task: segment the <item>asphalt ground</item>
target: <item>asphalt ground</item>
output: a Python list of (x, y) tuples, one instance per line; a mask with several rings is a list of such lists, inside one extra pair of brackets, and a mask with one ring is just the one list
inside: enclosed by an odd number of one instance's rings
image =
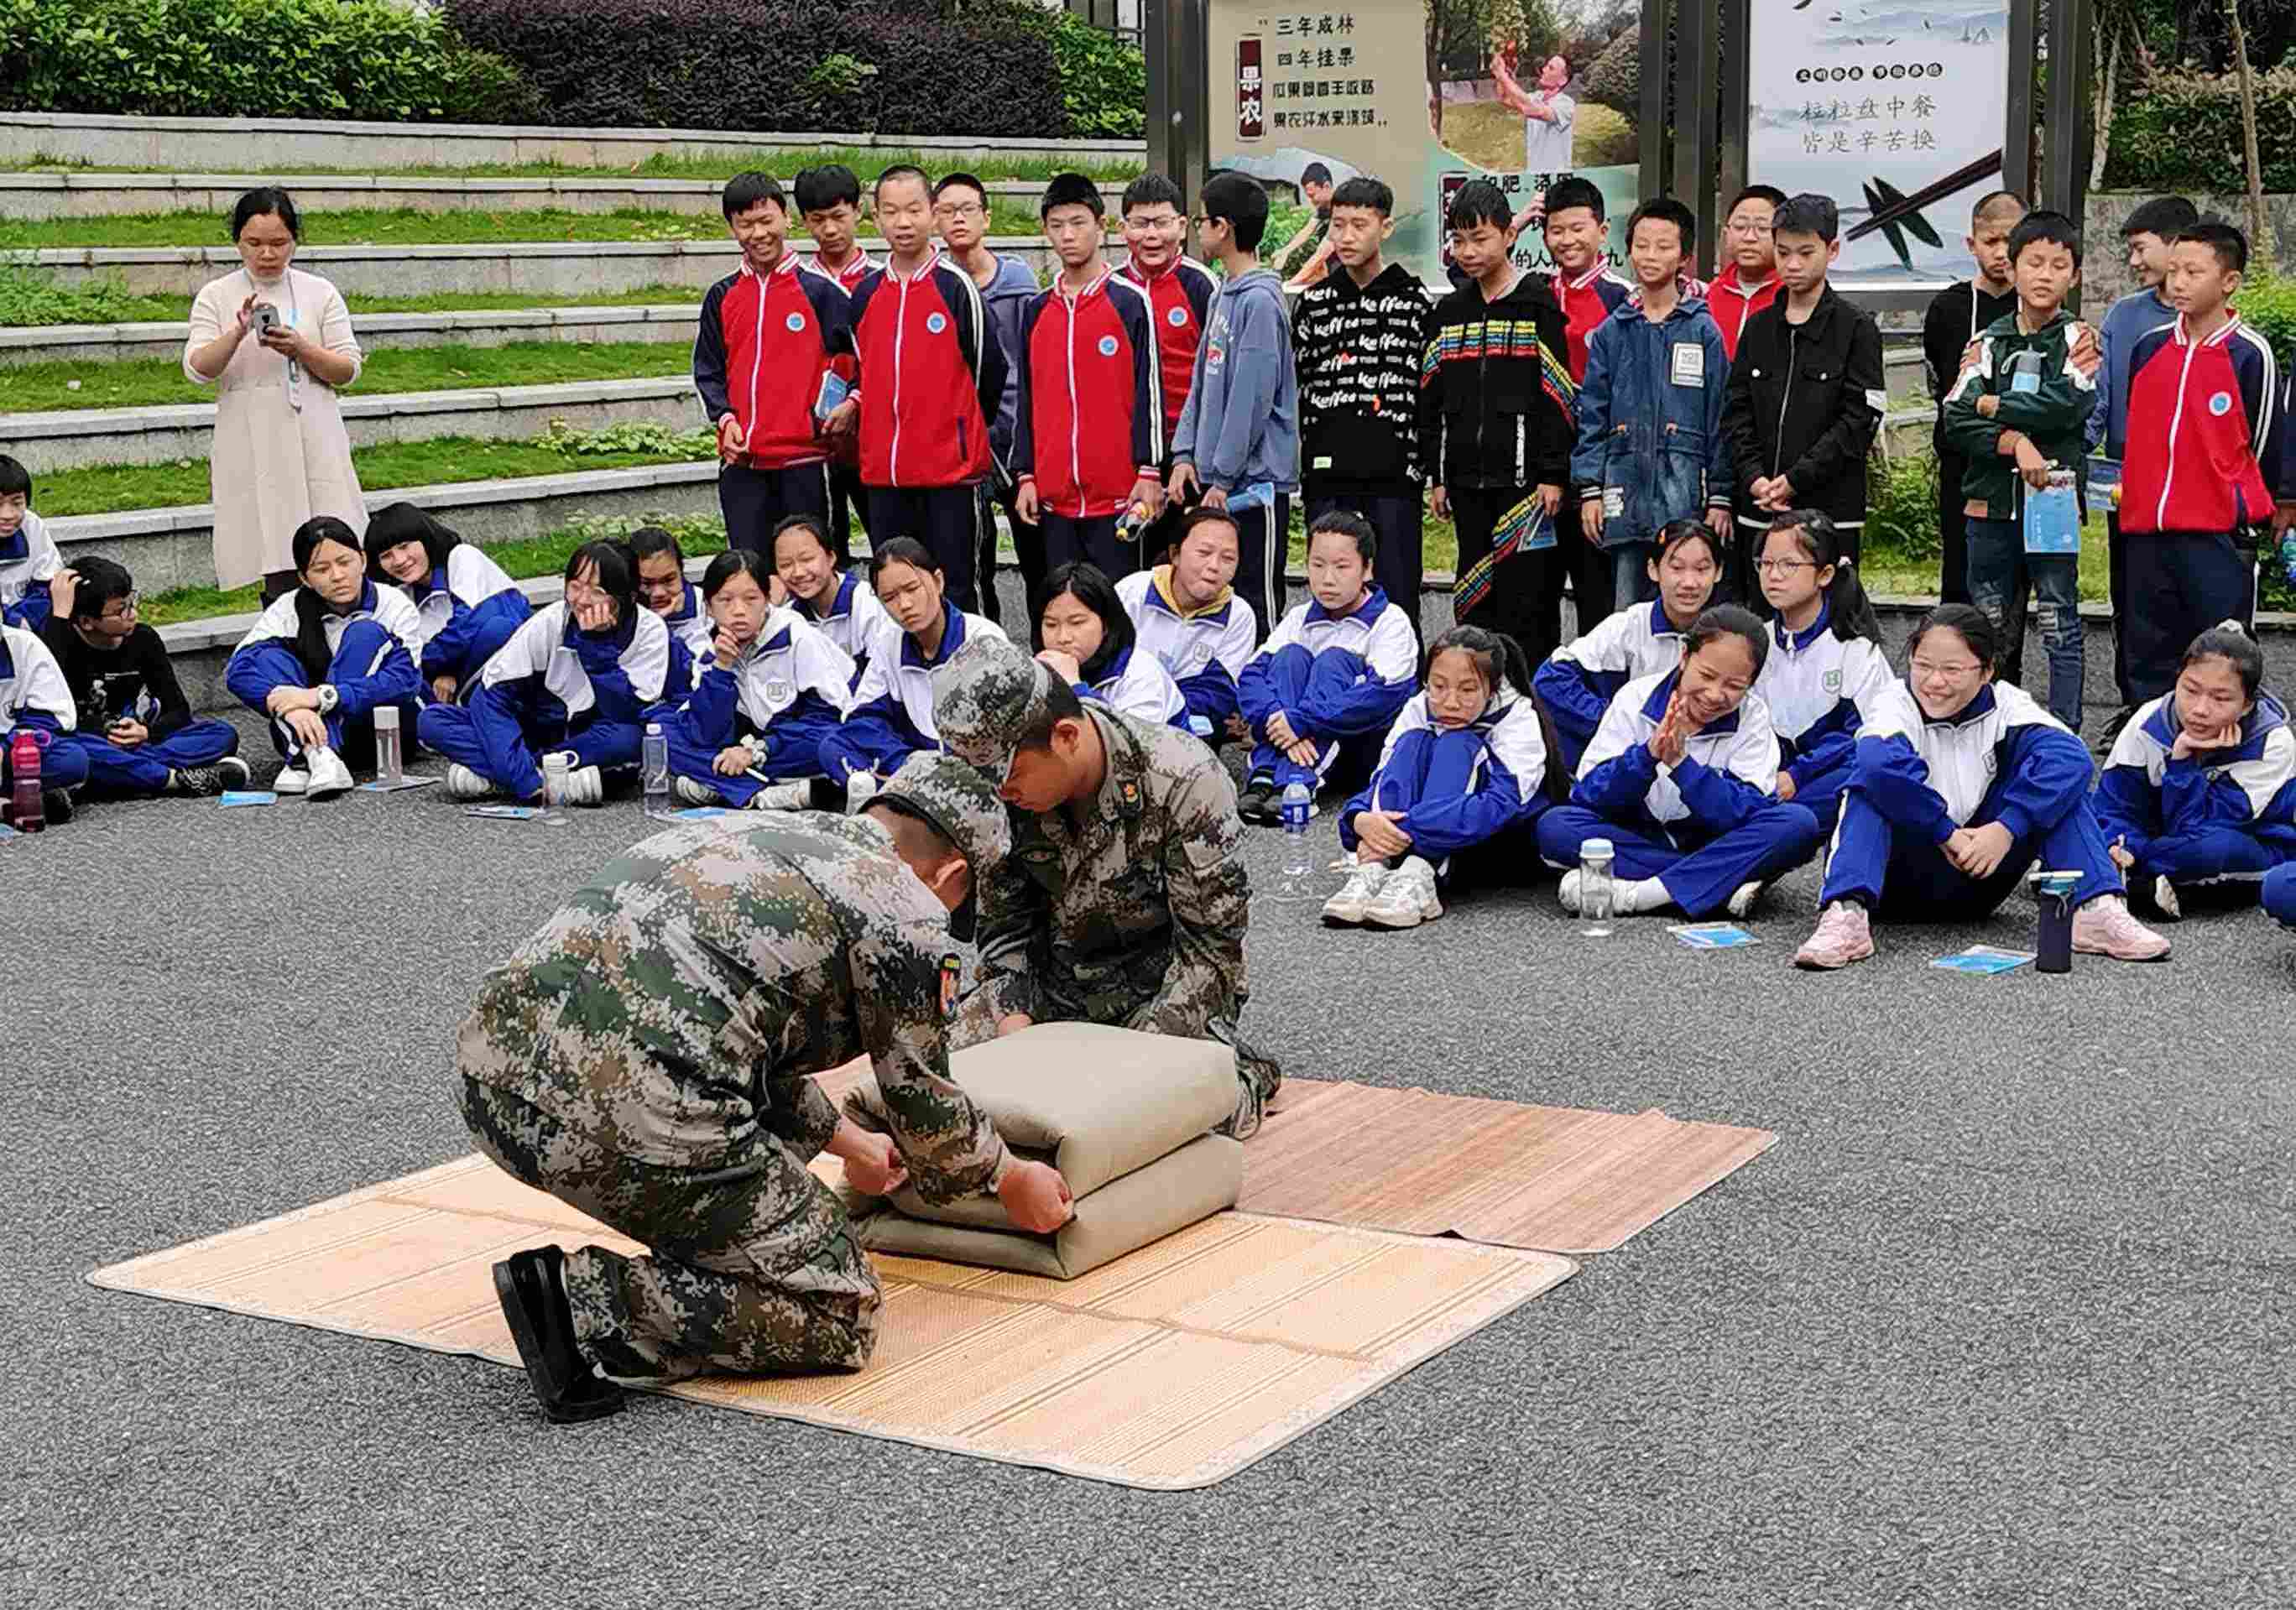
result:
[[(226, 812), (206, 801), (100, 806), (45, 838), (0, 846), (4, 1264), (0, 1603), (13, 1605), (806, 1606), (2275, 1606), (2296, 1598), (2296, 1230), (2291, 1230), (2296, 940), (2252, 911), (2186, 921), (2171, 962), (2141, 968), (2082, 957), (2070, 977), (1964, 977), (1928, 965), (1973, 941), (2030, 946), (2034, 909), (2021, 896), (1984, 927), (1882, 930), (1882, 955), (1837, 977), (1791, 969), (1816, 891), (1807, 869), (1771, 894), (1747, 951), (1690, 952), (1646, 917), (1587, 941), (1545, 887), (1459, 898), (1441, 922), (1406, 935), (1324, 930), (1309, 903), (1256, 913), (1249, 1028), (1300, 1075), (1767, 1126), (1783, 1137), (1762, 1158), (1562, 1286), (1215, 1489), (1160, 1495), (650, 1398), (589, 1427), (543, 1424), (517, 1371), (88, 1287), (87, 1271), (446, 1160), (468, 1150), (452, 1103), (451, 1038), (480, 976), (645, 823), (628, 802), (551, 828), (468, 819), (436, 791)], [(1254, 874), (1274, 881), (1278, 836), (1253, 831)]]

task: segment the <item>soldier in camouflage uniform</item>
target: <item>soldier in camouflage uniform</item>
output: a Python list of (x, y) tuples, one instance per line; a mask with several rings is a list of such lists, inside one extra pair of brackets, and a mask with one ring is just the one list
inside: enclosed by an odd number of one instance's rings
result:
[(1013, 853), (980, 886), (980, 985), (969, 1009), (1001, 1034), (1038, 1021), (1079, 1020), (1226, 1043), (1235, 1050), (1240, 1083), (1236, 1110), (1223, 1130), (1242, 1139), (1254, 1132), (1282, 1077), (1279, 1064), (1244, 1043), (1236, 1026), (1248, 992), (1244, 944), (1250, 896), (1233, 781), (1210, 751), (1190, 733), (1080, 701), (1070, 687), (1003, 639), (972, 643), (934, 674), (935, 720), (946, 750), (986, 770), (1012, 809)]
[[(860, 1368), (870, 1358), (878, 1328), (879, 1285), (840, 1206), (806, 1166), (824, 1148), (840, 1156), (856, 1187), (882, 1193), (908, 1176), (931, 1201), (994, 1191), (1024, 1228), (1050, 1230), (1067, 1217), (1065, 1185), (1053, 1168), (1013, 1157), (984, 1115), (949, 1078), (945, 1033), (959, 977), (950, 935), (969, 929), (973, 871), (1001, 861), (1010, 843), (1004, 811), (977, 770), (939, 755), (913, 758), (860, 817), (773, 813), (735, 828), (700, 822), (655, 835), (609, 864), (505, 964), (488, 974), (457, 1042), (464, 1117), (480, 1148), (507, 1171), (652, 1248), (636, 1258), (597, 1246), (529, 1250), (496, 1266), (496, 1289), (544, 1409), (554, 1419), (592, 1418), (619, 1407), (619, 1390), (598, 1377), (670, 1380), (710, 1369), (735, 1373)], [(866, 1052), (894, 1133), (868, 1133), (840, 1118), (810, 1076)]]

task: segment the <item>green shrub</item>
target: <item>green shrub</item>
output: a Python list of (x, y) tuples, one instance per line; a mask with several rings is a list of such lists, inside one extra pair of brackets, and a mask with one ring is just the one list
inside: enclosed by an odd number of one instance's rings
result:
[(1586, 98), (1624, 114), (1630, 119), (1639, 113), (1639, 32), (1632, 28), (1614, 39), (1588, 69), (1583, 85)]
[[(2146, 94), (2115, 108), (2104, 183), (2106, 188), (2177, 192), (2239, 192), (2244, 183), (2241, 154), (2243, 141), (2240, 102), (2234, 78), (2173, 71), (2155, 76)], [(2296, 191), (2296, 64), (2257, 76), (2257, 129), (2265, 191)]]
[(1573, 165), (1582, 168), (1636, 163), (1640, 150), (1637, 134), (1628, 116), (1609, 107), (1590, 102), (1580, 106), (1576, 112), (1573, 133)]
[(1067, 12), (1056, 12), (1051, 35), (1065, 118), (1064, 135), (1070, 138), (1137, 139), (1144, 135), (1146, 76), (1144, 52)]
[(2296, 278), (2260, 278), (2245, 284), (2234, 298), (2234, 305), (2243, 319), (2269, 340), (2283, 368), (2296, 364)]
[(1865, 527), (1865, 546), (1868, 552), (1888, 551), (1906, 562), (1936, 561), (1941, 555), (1941, 538), (1938, 520), (1939, 469), (1936, 458), (1924, 451), (1890, 458), (1876, 452), (1869, 460), (1867, 514)]

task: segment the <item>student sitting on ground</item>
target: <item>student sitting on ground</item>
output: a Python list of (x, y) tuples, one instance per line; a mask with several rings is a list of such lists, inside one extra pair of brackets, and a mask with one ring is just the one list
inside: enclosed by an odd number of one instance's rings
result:
[(40, 748), (43, 812), (47, 823), (58, 826), (71, 820), (74, 805), (69, 791), (87, 780), (88, 766), (85, 750), (72, 740), (78, 718), (71, 692), (52, 653), (36, 633), (0, 623), (0, 805), (12, 811), (14, 738), (20, 728), (30, 731)]
[(2255, 899), (2262, 879), (2275, 868), (2296, 859), (2296, 740), (2284, 705), (2260, 688), (2265, 664), (2261, 650), (2233, 620), (2199, 635), (2187, 649), (2172, 691), (2141, 707), (2123, 729), (2108, 758), (2096, 794), (2096, 815), (2113, 859), (2137, 893), (2171, 921), (2181, 917), (2184, 899), (2198, 895), (2212, 904), (2244, 903)]
[(1634, 603), (1607, 617), (1555, 652), (1537, 668), (1531, 686), (1555, 731), (1561, 764), (1571, 771), (1598, 729), (1612, 699), (1628, 681), (1672, 670), (1679, 663), (1681, 638), (1707, 609), (1722, 573), (1722, 543), (1702, 520), (1684, 517), (1661, 527), (1646, 568), (1659, 588), (1655, 601)]
[(818, 520), (801, 513), (785, 518), (775, 528), (771, 543), (775, 574), (801, 618), (816, 628), (854, 663), (856, 680), (866, 666), (869, 646), (882, 633), (897, 630), (867, 583), (857, 571), (842, 570)]
[(2261, 903), (2267, 913), (2284, 926), (2296, 930), (2296, 863), (2284, 863), (2267, 874), (2261, 885)]
[(369, 571), (395, 582), (414, 604), (418, 617), (417, 664), (432, 699), (452, 703), (489, 659), (531, 616), (533, 608), (523, 592), (491, 558), (413, 503), (399, 502), (374, 513), (364, 537)]
[(635, 768), (640, 759), (646, 711), (669, 691), (671, 634), (660, 616), (640, 604), (628, 553), (619, 543), (586, 543), (570, 557), (563, 572), (565, 598), (537, 611), (482, 670), (477, 689), (460, 706), (431, 705), (423, 709), (418, 727), (422, 744), (449, 759), (447, 790), (460, 799), (483, 798), (498, 792), (520, 801), (535, 801), (545, 790), (544, 757), (562, 752), (570, 761), (565, 804), (594, 806), (604, 803), (605, 772)]
[(2091, 757), (2081, 742), (2021, 690), (1994, 682), (1999, 636), (1990, 616), (1971, 605), (1940, 605), (1928, 615), (1910, 640), (1908, 676), (1882, 693), (1863, 725), (1822, 895), (1823, 916), (1794, 961), (1808, 970), (1835, 969), (1873, 954), (1871, 915), (1920, 921), (1968, 921), (1988, 916), (2034, 865), (2077, 873), (2073, 949), (2131, 961), (2165, 958), (2170, 944), (2131, 916), (2091, 801)]
[(1820, 840), (1816, 820), (1807, 809), (1775, 798), (1778, 747), (1766, 706), (1751, 691), (1762, 670), (1770, 639), (1760, 620), (1741, 607), (1710, 608), (1684, 636), (1678, 668), (1629, 682), (1619, 692), (1581, 760), (1570, 801), (1539, 818), (1538, 845), (1547, 863), (1565, 870), (1559, 895), (1565, 910), (1577, 914), (1582, 907), (1581, 848), (1587, 839), (1606, 838), (1613, 846), (1614, 911), (1627, 916), (1677, 908), (1694, 918), (1749, 915), (1764, 885), (1811, 857)]
[(854, 691), (851, 710), (842, 725), (821, 742), (823, 769), (846, 793), (849, 809), (857, 810), (912, 756), (940, 748), (933, 711), (932, 673), (977, 634), (1004, 639), (1002, 631), (985, 617), (960, 610), (944, 593), (944, 576), (937, 560), (914, 538), (897, 537), (875, 544), (869, 565), (871, 584), (888, 617), (868, 647), (868, 661)]
[(701, 587), (716, 633), (690, 695), (666, 726), (675, 790), (687, 803), (764, 809), (803, 809), (809, 804), (809, 780), (822, 772), (820, 745), (843, 720), (850, 696), (851, 661), (795, 611), (770, 601), (770, 573), (762, 556), (748, 550), (729, 550), (712, 560)]
[(1376, 545), (1370, 523), (1351, 511), (1334, 510), (1316, 518), (1308, 534), (1308, 601), (1289, 610), (1238, 681), (1241, 710), (1254, 741), (1249, 780), (1238, 809), (1244, 821), (1279, 824), (1281, 794), (1293, 781), (1304, 781), (1312, 792), (1348, 748), (1352, 777), (1366, 774), (1376, 751), (1365, 752), (1417, 690), (1415, 636), (1407, 616), (1369, 581)]
[(1507, 874), (1535, 857), (1535, 846), (1517, 837), (1546, 807), (1546, 748), (1520, 647), (1512, 639), (1473, 626), (1454, 626), (1429, 648), (1421, 691), (1407, 701), (1389, 731), (1379, 764), (1366, 788), (1340, 809), (1339, 837), (1357, 862), (1348, 880), (1323, 908), (1325, 922), (1406, 928), (1444, 914), (1438, 885), (1511, 880)]
[(33, 481), (19, 460), (0, 454), (0, 622), (38, 633), (51, 613), (51, 582), (62, 567), (60, 552), (39, 517), (29, 509)]
[(249, 707), (269, 716), (274, 740), (287, 763), (272, 785), (277, 792), (324, 799), (352, 788), (351, 767), (373, 761), (374, 712), (386, 704), (399, 706), (402, 730), (414, 726), (422, 685), (414, 657), (421, 630), (415, 608), (398, 588), (369, 579), (359, 536), (340, 519), (320, 515), (305, 521), (291, 536), (291, 558), (300, 584), (269, 605), (232, 655), (226, 672), (226, 686)]
[(1841, 792), (1848, 787), (1859, 724), (1894, 681), (1881, 644), (1879, 623), (1831, 518), (1815, 510), (1797, 510), (1775, 519), (1755, 560), (1758, 582), (1774, 614), (1771, 647), (1755, 690), (1767, 708), (1782, 749), (1776, 795), (1810, 809), (1824, 833), (1831, 834), (1839, 815)]
[(1107, 576), (1087, 561), (1058, 566), (1048, 574), (1035, 602), (1037, 658), (1075, 689), (1080, 699), (1090, 700), (1146, 721), (1188, 729), (1188, 706), (1171, 675), (1153, 655), (1139, 652), (1133, 623)]
[(634, 560), (639, 601), (661, 618), (671, 637), (671, 661), (668, 686), (675, 697), (692, 686), (697, 667), (710, 657), (713, 629), (700, 591), (685, 579), (684, 553), (675, 536), (659, 527), (642, 527), (631, 533), (627, 544)]
[(53, 581), (53, 612), (41, 634), (61, 669), (79, 718), (71, 740), (86, 756), (92, 791), (115, 797), (159, 795), (211, 796), (245, 786), (250, 772), (236, 754), (240, 737), (230, 723), (216, 718), (194, 721), (160, 633), (137, 621), (137, 597), (129, 571), (113, 560), (92, 556), (59, 573)]
[(1234, 517), (1222, 510), (1198, 508), (1183, 516), (1171, 562), (1123, 577), (1115, 589), (1134, 625), (1140, 648), (1158, 660), (1172, 676), (1186, 704), (1188, 730), (1215, 747), (1233, 736), (1239, 722), (1238, 682), (1258, 642), (1258, 623), (1250, 607), (1232, 589), (1241, 552)]

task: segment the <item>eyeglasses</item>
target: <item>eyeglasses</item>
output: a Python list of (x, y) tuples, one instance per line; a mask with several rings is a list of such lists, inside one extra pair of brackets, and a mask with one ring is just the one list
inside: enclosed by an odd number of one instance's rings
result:
[(102, 610), (99, 618), (105, 620), (121, 620), (131, 618), (136, 613), (141, 599), (140, 592), (131, 591), (123, 597), (115, 601), (116, 608), (108, 603)]
[(957, 218), (985, 217), (987, 208), (977, 203), (945, 203), (936, 205), (933, 210), (936, 217), (946, 218)]
[(1916, 677), (1923, 679), (1947, 678), (1958, 680), (1977, 674), (1981, 668), (1976, 662), (1962, 662), (1946, 665), (1915, 659), (1911, 664), (1911, 669)]
[(1802, 559), (1765, 559), (1754, 560), (1754, 568), (1760, 574), (1784, 576), (1803, 568), (1816, 568), (1813, 561)]
[(1730, 221), (1726, 226), (1730, 233), (1751, 238), (1763, 238), (1771, 236), (1774, 232), (1770, 223)]

